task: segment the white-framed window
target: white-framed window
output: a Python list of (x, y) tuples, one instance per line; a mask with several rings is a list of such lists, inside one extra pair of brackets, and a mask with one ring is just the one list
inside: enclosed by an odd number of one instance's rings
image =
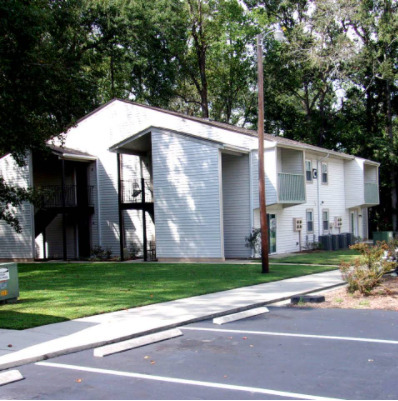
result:
[(314, 229), (314, 222), (313, 209), (307, 209), (306, 212), (306, 219), (307, 229), (307, 233), (313, 233)]
[(322, 163), (321, 168), (321, 179), (322, 184), (328, 184), (328, 164), (326, 163)]
[(312, 164), (311, 160), (305, 160), (305, 167), (306, 181), (308, 182), (312, 182)]
[(325, 209), (323, 209), (322, 212), (322, 227), (324, 232), (328, 232), (329, 230), (329, 210)]

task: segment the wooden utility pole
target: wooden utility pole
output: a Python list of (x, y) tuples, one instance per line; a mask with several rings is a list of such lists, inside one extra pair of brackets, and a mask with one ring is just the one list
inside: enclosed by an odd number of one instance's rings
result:
[(268, 228), (266, 210), (265, 181), (264, 154), (264, 97), (263, 74), (263, 56), (262, 41), (263, 37), (260, 33), (257, 37), (257, 53), (258, 75), (258, 139), (259, 143), (258, 150), (259, 176), (259, 193), (260, 215), (261, 241), (262, 273), (269, 273), (268, 242)]

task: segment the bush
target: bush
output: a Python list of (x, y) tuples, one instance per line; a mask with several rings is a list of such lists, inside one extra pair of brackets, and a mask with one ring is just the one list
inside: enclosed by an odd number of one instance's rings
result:
[(249, 236), (245, 238), (245, 242), (246, 240), (245, 246), (249, 248), (254, 250), (255, 254), (261, 254), (261, 229), (259, 228), (253, 228)]
[(354, 249), (359, 251), (361, 255), (352, 262), (348, 263), (344, 262), (340, 265), (340, 269), (343, 278), (348, 284), (348, 292), (352, 293), (359, 291), (361, 294), (368, 295), (372, 289), (380, 285), (384, 274), (392, 270), (395, 266), (393, 262), (389, 261), (383, 257), (388, 249), (388, 245), (385, 243), (379, 243), (374, 246), (370, 246), (367, 244), (361, 243), (350, 246), (350, 249)]
[(112, 256), (112, 251), (109, 247), (105, 249), (102, 247), (98, 245), (96, 246), (95, 246), (91, 249), (91, 253), (90, 260), (99, 260), (103, 261), (104, 260), (110, 260)]
[(387, 244), (388, 248), (386, 258), (387, 256), (387, 260), (392, 262), (394, 263), (396, 268), (398, 267), (398, 239), (396, 239), (389, 241)]
[(137, 259), (140, 254), (142, 253), (141, 250), (140, 246), (135, 243), (132, 243), (129, 249), (129, 257), (132, 259)]

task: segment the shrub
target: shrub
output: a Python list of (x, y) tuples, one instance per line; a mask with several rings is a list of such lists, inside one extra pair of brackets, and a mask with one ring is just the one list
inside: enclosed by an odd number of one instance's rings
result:
[(259, 228), (253, 228), (249, 236), (245, 238), (245, 242), (246, 240), (245, 246), (249, 248), (254, 250), (255, 254), (261, 254), (261, 229)]
[(129, 257), (132, 259), (137, 259), (141, 252), (140, 246), (135, 243), (132, 243), (129, 250)]
[(372, 289), (380, 285), (384, 274), (392, 270), (395, 264), (383, 258), (385, 253), (388, 249), (388, 245), (385, 243), (379, 243), (374, 246), (369, 246), (368, 244), (360, 243), (350, 246), (350, 249), (354, 249), (359, 251), (361, 255), (352, 262), (348, 263), (343, 262), (340, 266), (340, 270), (343, 278), (348, 284), (348, 292), (352, 293), (359, 291), (361, 294), (368, 295)]
[(394, 263), (397, 270), (398, 266), (398, 239), (393, 239), (395, 240), (392, 240), (387, 243), (388, 248), (387, 253), (387, 260)]
[(112, 251), (109, 247), (105, 249), (102, 247), (98, 245), (96, 245), (91, 249), (91, 253), (90, 260), (110, 260), (112, 256)]

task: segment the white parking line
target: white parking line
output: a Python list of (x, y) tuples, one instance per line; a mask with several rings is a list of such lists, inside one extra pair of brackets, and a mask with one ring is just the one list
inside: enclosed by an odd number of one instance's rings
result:
[(310, 395), (260, 388), (234, 385), (230, 385), (222, 383), (207, 382), (175, 378), (127, 372), (79, 366), (47, 362), (37, 362), (36, 365), (57, 368), (81, 371), (85, 372), (126, 377), (156, 381), (170, 383), (189, 385), (197, 386), (220, 389), (265, 394), (274, 396), (285, 397), (291, 399), (293, 398), (311, 400), (340, 400), (335, 398), (322, 397)]
[(376, 343), (398, 345), (398, 341), (367, 338), (350, 337), (330, 336), (319, 335), (303, 334), (287, 333), (279, 332), (257, 331), (242, 330), (224, 329), (192, 327), (180, 327), (181, 330), (202, 331), (223, 332), (227, 333), (248, 334), (259, 335), (276, 336), (295, 337), (308, 338), (312, 338), (330, 340), (335, 340), (352, 341), (363, 342)]

